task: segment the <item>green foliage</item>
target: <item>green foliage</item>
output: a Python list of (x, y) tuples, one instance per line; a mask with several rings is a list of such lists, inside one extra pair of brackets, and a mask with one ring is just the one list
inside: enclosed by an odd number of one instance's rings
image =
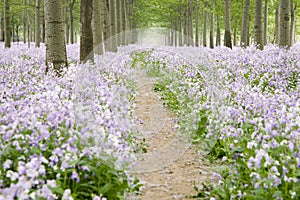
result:
[(177, 99), (175, 94), (168, 88), (167, 87), (165, 84), (161, 83), (156, 83), (154, 86), (154, 91), (159, 92), (161, 93), (162, 97), (161, 97), (164, 102), (164, 104), (168, 106), (170, 108), (175, 112), (179, 111), (180, 105)]

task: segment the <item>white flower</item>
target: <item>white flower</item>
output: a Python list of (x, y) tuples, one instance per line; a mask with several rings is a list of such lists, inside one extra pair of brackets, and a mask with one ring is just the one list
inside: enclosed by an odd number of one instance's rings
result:
[(63, 200), (73, 200), (73, 197), (71, 195), (71, 190), (70, 189), (66, 189), (64, 192), (62, 199)]
[(9, 169), (11, 165), (13, 162), (14, 161), (12, 161), (8, 159), (9, 160), (6, 160), (3, 164), (3, 168), (5, 169)]
[(10, 170), (8, 171), (7, 172), (6, 177), (10, 178), (12, 182), (13, 181), (14, 181), (18, 179), (19, 177), (18, 173), (14, 172)]

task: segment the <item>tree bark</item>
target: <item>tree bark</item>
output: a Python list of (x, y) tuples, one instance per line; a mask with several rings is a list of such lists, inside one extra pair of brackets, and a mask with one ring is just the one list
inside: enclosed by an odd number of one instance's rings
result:
[(221, 35), (220, 24), (220, 20), (218, 15), (217, 17), (217, 29), (216, 42), (216, 46), (220, 46), (221, 44)]
[(262, 22), (263, 16), (263, 11), (262, 0), (255, 0), (255, 12), (254, 29), (254, 40), (256, 44), (259, 49), (263, 49), (264, 44), (263, 37), (263, 25), (262, 27), (263, 21)]
[(117, 52), (117, 38), (115, 36), (117, 32), (116, 29), (117, 31), (116, 24), (116, 1), (114, 0), (110, 0), (111, 16), (111, 21), (110, 19), (111, 26), (110, 24), (111, 28), (111, 35), (112, 47), (111, 51), (113, 52)]
[(207, 6), (205, 2), (204, 4), (203, 19), (203, 39), (202, 43), (203, 41), (203, 46), (205, 46), (206, 48), (207, 44), (207, 12), (205, 10)]
[(248, 36), (249, 31), (249, 27), (250, 11), (250, 0), (244, 0), (243, 13), (242, 20), (241, 37), (241, 41), (240, 45), (244, 47), (250, 46), (249, 45), (249, 34)]
[(45, 0), (45, 34), (46, 58), (47, 72), (51, 65), (59, 76), (60, 75), (63, 67), (67, 65), (66, 46), (65, 44), (63, 20), (62, 11), (62, 0)]
[(189, 39), (190, 37), (189, 41), (189, 45), (194, 46), (193, 31), (193, 7), (192, 0), (189, 0), (188, 9), (188, 29)]
[[(183, 46), (183, 41), (182, 26), (182, 10), (180, 5), (179, 4), (178, 11), (178, 23), (177, 21), (178, 25), (178, 32), (179, 32), (178, 36), (178, 40), (179, 46)], [(179, 0), (180, 4), (182, 0)]]
[(230, 17), (230, 0), (225, 0), (225, 28), (224, 43), (226, 47), (232, 48), (231, 32)]
[(70, 43), (73, 44), (74, 44), (75, 40), (74, 42), (74, 20), (73, 11), (76, 0), (72, 0), (70, 4), (69, 5), (69, 10), (70, 26)]
[(42, 0), (36, 0), (35, 11), (35, 47), (38, 48), (40, 47), (41, 38), (40, 37), (40, 1)]
[(263, 30), (264, 36), (264, 40), (263, 38), (264, 42), (264, 44), (265, 46), (268, 42), (267, 36), (268, 30), (268, 0), (265, 0), (264, 15), (264, 32)]
[(45, 28), (45, 16), (43, 11), (42, 20), (42, 42), (45, 43), (45, 31), (46, 33)]
[(22, 22), (23, 36), (23, 40), (24, 44), (25, 44), (27, 40), (26, 36), (27, 22), (26, 24), (27, 19), (26, 15), (27, 16), (26, 1), (27, 0), (24, 0), (22, 1), (24, 8), (23, 7)]
[(96, 54), (100, 55), (104, 53), (103, 52), (102, 27), (102, 22), (100, 14), (100, 0), (93, 0), (93, 18), (92, 22), (93, 26), (92, 25), (93, 31), (93, 47), (95, 54)]
[(121, 2), (120, 0), (117, 0), (116, 4), (117, 3), (116, 7), (117, 7), (117, 32), (118, 36), (117, 37), (117, 45), (120, 46), (121, 44), (122, 25), (121, 21), (122, 23), (122, 17), (121, 17), (122, 15), (121, 8), (122, 10), (121, 6)]
[(2, 13), (0, 10), (0, 41), (3, 42), (4, 41), (3, 38), (4, 40), (3, 34), (4, 36), (2, 26)]
[(233, 36), (234, 34), (233, 39), (234, 37), (233, 41), (233, 45), (236, 46), (237, 44), (237, 31), (235, 27), (234, 29), (234, 33)]
[(290, 1), (291, 11), (291, 18), (290, 33), (290, 45), (292, 46), (294, 42), (295, 24), (295, 18), (296, 4), (293, 3), (293, 0)]
[(199, 44), (199, 6), (200, 5), (196, 4), (196, 8), (194, 9), (196, 9), (195, 24), (196, 28), (195, 32), (196, 30), (195, 37), (195, 46), (197, 46), (198, 48)]
[(185, 4), (184, 9), (184, 25), (183, 29), (184, 39), (183, 43), (184, 41), (184, 45), (188, 45), (188, 21), (187, 17), (188, 19), (187, 14), (187, 7)]
[(214, 10), (213, 12), (214, 6), (214, 0), (211, 0), (211, 9), (212, 7), (210, 18), (210, 48), (214, 48)]
[(280, 11), (279, 6), (276, 7), (275, 26), (275, 40), (276, 44), (279, 44), (280, 36)]
[(102, 0), (103, 13), (104, 25), (104, 31), (105, 51), (111, 51), (112, 47), (111, 42), (111, 27), (110, 19), (111, 21), (110, 14), (110, 7), (109, 0)]
[(64, 3), (65, 5), (63, 9), (63, 13), (65, 26), (65, 36), (66, 44), (69, 44), (69, 38), (70, 40), (69, 35), (69, 23), (67, 15), (68, 17), (68, 8), (69, 0), (64, 0)]
[(81, 62), (85, 62), (89, 60), (93, 62), (94, 57), (92, 51), (93, 53), (93, 34), (92, 25), (93, 5), (93, 0), (81, 0), (80, 7), (80, 21), (81, 25), (80, 42), (80, 60)]
[(11, 46), (11, 31), (10, 14), (10, 7), (9, 2), (8, 0), (4, 0), (4, 36), (5, 44), (5, 48), (10, 48)]
[(127, 20), (126, 5), (126, 0), (121, 0), (122, 2), (122, 9), (121, 7), (122, 13), (122, 32), (123, 30), (122, 39), (122, 43), (123, 45), (127, 45), (127, 34), (126, 32), (128, 28), (127, 25)]
[(290, 46), (290, 0), (280, 0), (280, 36), (279, 45), (282, 47), (286, 46)]
[[(28, 42), (27, 45), (28, 43), (28, 48), (30, 48), (32, 39), (31, 40), (32, 36), (32, 32), (31, 21), (31, 17), (30, 12), (27, 12), (27, 33), (28, 39), (27, 37)], [(30, 5), (30, 0), (27, 1), (28, 5)]]

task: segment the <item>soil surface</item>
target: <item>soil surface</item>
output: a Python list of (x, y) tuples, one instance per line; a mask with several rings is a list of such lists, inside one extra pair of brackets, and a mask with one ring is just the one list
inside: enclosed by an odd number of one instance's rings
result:
[(191, 199), (196, 193), (194, 185), (199, 187), (203, 181), (209, 177), (209, 167), (203, 163), (201, 157), (197, 152), (195, 146), (192, 145), (187, 136), (179, 131), (176, 124), (176, 115), (170, 109), (165, 107), (158, 93), (153, 90), (155, 79), (147, 76), (145, 70), (137, 70), (136, 74), (137, 86), (137, 94), (135, 101), (134, 116), (139, 133), (138, 137), (141, 141), (145, 140), (146, 153), (140, 153), (136, 154), (138, 161), (132, 173), (144, 184), (139, 194), (131, 195), (126, 199), (135, 200), (144, 200)]

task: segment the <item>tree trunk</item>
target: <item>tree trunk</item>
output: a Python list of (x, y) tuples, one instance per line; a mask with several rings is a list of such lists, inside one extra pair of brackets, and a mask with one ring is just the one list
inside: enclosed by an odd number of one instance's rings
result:
[(93, 18), (92, 22), (93, 26), (92, 25), (93, 31), (93, 47), (95, 54), (101, 55), (102, 53), (103, 55), (102, 32), (102, 22), (100, 14), (100, 0), (93, 0)]
[(120, 0), (121, 2), (121, 19), (122, 17), (121, 24), (121, 28), (122, 26), (121, 30), (123, 33), (122, 32), (121, 43), (122, 45), (126, 45), (127, 36), (126, 29), (127, 31), (126, 23), (127, 25), (126, 20), (127, 20), (126, 17), (126, 7), (125, 9), (126, 4), (125, 0)]
[(216, 42), (216, 46), (220, 46), (221, 44), (221, 34), (220, 25), (219, 16), (217, 16), (217, 29)]
[(275, 26), (275, 40), (276, 44), (279, 44), (280, 36), (280, 11), (279, 6), (276, 7)]
[(23, 5), (24, 5), (22, 17), (22, 21), (23, 35), (23, 40), (24, 44), (25, 44), (27, 40), (26, 35), (27, 30), (26, 29), (27, 25), (26, 23), (27, 19), (26, 15), (27, 16), (26, 1), (27, 0), (23, 0)]
[(74, 5), (76, 1), (77, 0), (72, 0), (70, 4), (69, 5), (69, 10), (70, 26), (70, 43), (73, 44), (74, 44), (75, 40), (74, 42), (74, 18), (73, 13)]
[(205, 10), (207, 6), (205, 2), (204, 4), (203, 19), (203, 39), (202, 43), (203, 41), (203, 46), (205, 46), (206, 48), (207, 44), (207, 12)]
[(234, 34), (233, 45), (236, 46), (237, 44), (237, 31), (235, 27), (234, 30)]
[(243, 13), (242, 22), (241, 37), (241, 41), (240, 45), (244, 47), (249, 46), (249, 34), (248, 36), (249, 31), (249, 27), (250, 11), (250, 0), (244, 0)]
[(65, 0), (64, 2), (65, 6), (64, 7), (63, 12), (65, 27), (65, 36), (66, 44), (69, 44), (69, 38), (70, 40), (69, 35), (69, 23), (67, 15), (68, 15), (68, 8), (67, 10), (68, 6), (67, 5), (69, 4), (69, 0)]
[(190, 40), (189, 41), (189, 45), (190, 45), (194, 46), (193, 37), (194, 39), (193, 34), (193, 7), (192, 0), (189, 0), (188, 11), (188, 32)]
[(259, 49), (263, 49), (264, 44), (263, 37), (263, 25), (262, 27), (263, 21), (262, 22), (263, 15), (263, 11), (262, 0), (255, 0), (255, 12), (254, 29), (254, 40), (256, 44)]
[(187, 12), (187, 7), (185, 4), (184, 9), (184, 25), (183, 29), (184, 39), (184, 45), (188, 45), (188, 28), (187, 23), (188, 25)]
[(11, 32), (10, 15), (10, 7), (9, 2), (8, 0), (4, 0), (4, 34), (5, 44), (5, 48), (10, 48), (11, 46)]
[(280, 36), (279, 45), (282, 47), (286, 46), (290, 46), (290, 0), (280, 0)]
[(111, 21), (110, 19), (111, 27), (111, 37), (112, 47), (111, 51), (113, 52), (117, 52), (117, 38), (115, 37), (117, 32), (115, 31), (117, 30), (116, 27), (116, 1), (114, 0), (110, 0), (111, 16)]
[(0, 10), (0, 40), (2, 43), (3, 39), (3, 35), (2, 22), (2, 13)]
[(195, 32), (196, 30), (195, 37), (195, 46), (197, 46), (198, 48), (199, 44), (199, 6), (200, 5), (196, 4), (196, 8), (194, 9), (196, 9), (195, 24), (196, 28)]
[[(178, 40), (179, 46), (183, 46), (183, 41), (182, 26), (182, 10), (180, 5), (178, 8), (178, 23), (177, 21), (178, 25), (178, 33), (179, 31)], [(181, 2), (181, 0), (178, 1)]]
[(45, 16), (43, 11), (42, 20), (42, 42), (45, 43), (45, 31), (46, 33), (45, 28)]
[(116, 39), (117, 39), (117, 46), (120, 46), (121, 44), (122, 24), (122, 19), (121, 2), (120, 0), (117, 0), (116, 4), (117, 3), (116, 7), (117, 7), (117, 32), (118, 35)]
[(51, 65), (59, 76), (60, 75), (63, 67), (67, 65), (66, 46), (65, 44), (63, 20), (62, 11), (62, 0), (45, 0), (45, 34), (46, 58), (47, 72)]
[(263, 30), (264, 34), (264, 44), (265, 46), (268, 42), (267, 36), (268, 30), (268, 0), (265, 0), (264, 19), (264, 32)]
[[(28, 43), (28, 48), (30, 48), (32, 39), (32, 32), (31, 21), (31, 17), (30, 12), (27, 12), (27, 33), (28, 39), (27, 37)], [(28, 0), (28, 5), (30, 5), (30, 0)]]
[(88, 60), (93, 61), (94, 58), (92, 53), (93, 49), (93, 36), (92, 25), (93, 5), (93, 0), (81, 0), (80, 7), (80, 21), (81, 25), (80, 44), (80, 61), (84, 62)]
[(15, 42), (15, 38), (14, 29), (15, 31), (14, 27), (15, 27), (13, 23), (11, 27), (11, 32), (12, 42)]
[(226, 47), (232, 48), (231, 32), (230, 17), (230, 0), (225, 0), (225, 28), (224, 43)]
[(41, 43), (40, 34), (40, 1), (42, 0), (36, 0), (35, 15), (35, 47), (38, 48), (40, 47), (40, 41)]
[(214, 0), (211, 0), (211, 9), (212, 7), (210, 18), (210, 48), (214, 48), (214, 10), (213, 12), (214, 6)]
[(16, 28), (16, 41), (19, 42), (19, 25), (17, 25)]
[(291, 0), (290, 4), (291, 8), (291, 18), (290, 33), (290, 45), (292, 46), (294, 42), (295, 24), (295, 16), (296, 4), (293, 3), (293, 0)]
[(104, 35), (105, 47), (105, 51), (111, 51), (112, 47), (111, 42), (111, 33), (110, 12), (111, 9), (110, 8), (109, 0), (102, 0), (103, 4), (103, 11), (104, 27)]

